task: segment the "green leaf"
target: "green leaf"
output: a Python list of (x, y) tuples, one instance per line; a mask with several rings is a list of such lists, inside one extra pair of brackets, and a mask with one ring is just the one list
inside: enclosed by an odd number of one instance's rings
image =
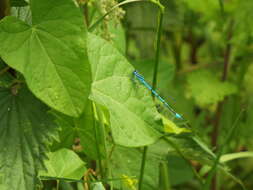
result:
[(194, 11), (201, 13), (202, 13), (203, 17), (206, 17), (210, 19), (210, 18), (214, 18), (217, 14), (218, 13), (219, 15), (220, 7), (219, 0), (208, 0), (204, 1), (200, 0), (183, 0), (189, 7), (191, 9)]
[[(190, 135), (184, 135), (186, 136), (171, 137), (167, 138), (169, 143), (175, 149), (178, 154), (188, 160), (195, 160), (199, 162), (204, 165), (212, 166), (218, 157), (208, 148), (206, 144), (201, 141), (198, 137)], [(218, 165), (218, 169), (235, 181), (236, 183), (240, 184), (241, 187), (244, 188), (244, 186), (242, 182), (236, 177), (232, 174), (230, 173), (229, 168), (225, 165), (219, 161)]]
[(57, 127), (53, 122), (53, 118), (48, 115), (47, 112), (49, 108), (43, 104), (30, 93), (26, 88), (22, 88), (18, 93), (12, 93), (17, 91), (13, 89), (12, 90), (8, 89), (0, 88), (0, 163), (0, 190), (22, 190), (35, 189), (36, 184), (38, 184), (37, 174), (39, 169), (41, 169), (43, 165), (43, 161), (46, 157), (48, 147), (57, 136)]
[(110, 113), (110, 120), (113, 137), (116, 143), (121, 145), (134, 147), (148, 145), (153, 143), (161, 137), (161, 134), (157, 131), (162, 131), (162, 126), (161, 119), (156, 110), (149, 91), (138, 83), (138, 81), (134, 81), (133, 73), (134, 69), (123, 56), (119, 53), (117, 49), (111, 46), (111, 44), (100, 38), (94, 35), (90, 34), (88, 36), (88, 51), (89, 59), (92, 65), (93, 81), (91, 99), (107, 108)]
[(225, 96), (227, 96), (233, 94), (237, 92), (237, 89), (235, 85), (231, 83), (227, 82), (221, 82), (215, 75), (208, 71), (203, 70), (201, 71), (195, 72), (190, 74), (187, 79), (188, 85), (190, 92), (190, 97), (193, 97), (198, 105), (203, 107), (208, 105), (217, 103), (218, 102), (223, 100)]
[(184, 135), (172, 137), (168, 137), (169, 142), (173, 148), (174, 148), (177, 153), (180, 152), (181, 156), (182, 155), (189, 160), (194, 160), (198, 161), (203, 164), (211, 165), (214, 161), (216, 157), (214, 153), (210, 150), (206, 144), (202, 142), (199, 138), (194, 136), (191, 134), (186, 134)]
[(253, 64), (250, 64), (248, 68), (248, 70), (244, 77), (244, 84), (246, 91), (249, 95), (252, 95), (253, 91)]
[(118, 50), (124, 55), (126, 52), (126, 44), (125, 33), (124, 29), (122, 25), (111, 21), (110, 23), (109, 21), (109, 30), (112, 35), (112, 40), (114, 44), (115, 48), (116, 46)]
[(76, 153), (70, 150), (66, 149), (61, 149), (57, 151), (49, 153), (49, 159), (45, 163), (47, 170), (47, 172), (44, 171), (40, 172), (40, 176), (47, 177), (66, 178), (75, 180), (79, 180), (84, 174), (87, 169), (86, 170), (85, 164), (79, 157)]
[(191, 131), (191, 130), (186, 128), (180, 127), (179, 127), (172, 121), (163, 116), (162, 117), (162, 118), (164, 126), (164, 130), (166, 133), (170, 133), (178, 135), (178, 134), (185, 133), (190, 133)]
[(103, 185), (101, 182), (96, 182), (98, 183), (93, 183), (92, 186), (92, 190), (105, 190), (105, 189)]
[(251, 158), (252, 160), (253, 156), (253, 152), (252, 152), (246, 151), (248, 152), (241, 152), (235, 153), (225, 154), (221, 156), (220, 160), (221, 162), (225, 162), (232, 161), (236, 159), (247, 158)]
[(32, 25), (32, 15), (31, 10), (29, 6), (25, 6), (27, 7), (13, 7), (11, 10), (11, 15), (16, 17), (21, 20), (30, 25)]
[[(96, 121), (92, 112), (92, 105), (91, 101), (88, 101), (83, 114), (78, 118), (75, 118), (71, 117), (58, 113), (53, 113), (56, 117), (56, 121), (57, 125), (63, 129), (60, 133), (60, 143), (56, 143), (53, 147), (55, 149), (64, 147), (65, 148), (72, 148), (76, 138), (80, 138), (80, 145), (81, 145), (84, 152), (87, 156), (93, 159), (97, 159), (98, 157), (98, 153), (96, 147), (96, 135), (94, 130), (94, 123), (97, 127), (97, 121)], [(102, 142), (101, 138), (98, 138), (100, 149), (101, 150), (103, 149)]]
[(82, 112), (85, 105), (85, 101), (89, 94), (90, 86), (90, 68), (86, 53), (86, 31), (83, 24), (83, 18), (78, 8), (72, 0), (53, 1), (49, 0), (34, 0), (30, 2), (32, 17), (32, 25), (29, 25), (18, 19), (13, 17), (5, 17), (0, 23), (0, 38), (1, 44), (0, 51), (0, 55), (6, 63), (23, 74), (31, 91), (40, 99), (53, 108), (68, 115), (78, 117)]

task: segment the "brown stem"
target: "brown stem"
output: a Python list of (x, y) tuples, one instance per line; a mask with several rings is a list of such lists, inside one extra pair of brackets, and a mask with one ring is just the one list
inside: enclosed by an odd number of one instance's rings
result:
[(88, 8), (88, 4), (87, 2), (84, 6), (84, 15), (87, 28), (88, 26), (89, 28), (89, 23), (90, 25), (89, 20), (89, 15)]
[[(223, 81), (227, 80), (229, 64), (231, 51), (232, 47), (230, 42), (232, 38), (233, 34), (233, 21), (231, 21), (228, 30), (227, 43), (224, 55), (224, 64), (223, 71), (221, 79), (221, 81)], [(213, 125), (214, 126), (212, 134), (212, 146), (215, 147), (217, 146), (217, 139), (219, 132), (219, 126), (222, 110), (222, 106), (223, 108), (224, 101), (220, 102), (219, 103), (216, 111), (215, 118)]]
[(176, 70), (179, 71), (180, 71), (182, 66), (181, 63), (181, 46), (182, 48), (181, 36), (178, 35), (178, 32), (170, 33), (171, 32), (166, 32), (167, 36), (173, 38), (171, 39), (172, 41), (172, 49), (174, 57), (174, 58), (176, 65)]
[(228, 32), (227, 43), (225, 52), (224, 57), (224, 63), (223, 74), (221, 80), (224, 81), (227, 79), (228, 69), (230, 57), (232, 47), (230, 42), (232, 38), (233, 34), (233, 26), (234, 24), (233, 19), (230, 23)]
[(190, 51), (189, 60), (192, 65), (193, 63), (193, 65), (198, 63), (198, 59), (197, 57), (198, 51), (201, 46), (204, 42), (205, 41), (204, 38), (197, 38), (197, 37), (193, 32), (191, 28), (188, 33), (188, 35), (186, 39), (186, 42), (188, 42), (190, 46)]
[(0, 20), (4, 17), (10, 14), (10, 1), (8, 0), (0, 0)]
[[(223, 71), (221, 79), (221, 81), (226, 81), (228, 76), (228, 72), (230, 59), (231, 51), (232, 49), (231, 42), (230, 42), (233, 36), (233, 28), (234, 24), (233, 20), (232, 20), (229, 25), (228, 29), (227, 42), (224, 55), (224, 62)], [(213, 124), (213, 130), (211, 136), (211, 140), (212, 146), (217, 150), (219, 131), (219, 126), (222, 113), (223, 106), (226, 99), (225, 99), (221, 102), (219, 102), (216, 111), (215, 118)], [(217, 188), (217, 177), (215, 174), (212, 180), (211, 190), (216, 190)]]

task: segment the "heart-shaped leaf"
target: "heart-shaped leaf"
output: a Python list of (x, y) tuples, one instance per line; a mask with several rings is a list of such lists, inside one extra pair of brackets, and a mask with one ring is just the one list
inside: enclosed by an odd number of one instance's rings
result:
[(1, 43), (0, 50), (0, 55), (7, 64), (20, 72), (24, 75), (28, 85), (32, 92), (40, 99), (53, 108), (61, 112), (71, 116), (79, 116), (82, 112), (84, 108), (85, 102), (89, 94), (90, 86), (90, 68), (86, 53), (86, 31), (84, 27), (82, 15), (72, 0), (50, 1), (52, 0), (31, 0), (30, 3), (32, 15), (32, 24), (29, 25), (14, 17), (6, 17), (0, 23), (0, 39)]
[(49, 177), (62, 178), (66, 178), (75, 180), (79, 180), (84, 174), (86, 170), (85, 163), (80, 159), (76, 153), (68, 149), (61, 149), (55, 152), (51, 152), (49, 155), (49, 160), (45, 162), (46, 168), (47, 168), (47, 172), (42, 172), (41, 171), (40, 176)]
[(93, 81), (91, 98), (98, 103), (105, 106), (109, 110), (112, 132), (115, 142), (120, 145), (134, 147), (148, 145), (153, 143), (161, 137), (159, 131), (163, 131), (163, 129), (160, 115), (156, 111), (150, 92), (136, 80), (135, 82), (133, 74), (134, 69), (116, 48), (115, 48), (108, 42), (94, 35), (90, 34), (88, 37), (88, 51), (89, 59), (92, 65)]

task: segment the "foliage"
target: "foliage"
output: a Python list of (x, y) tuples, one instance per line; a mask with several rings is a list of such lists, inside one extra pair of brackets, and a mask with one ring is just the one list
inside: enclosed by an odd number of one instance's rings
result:
[(227, 96), (235, 93), (236, 91), (236, 86), (228, 82), (222, 82), (214, 75), (210, 72), (206, 71), (199, 71), (190, 74), (187, 80), (189, 84), (189, 90), (190, 96), (194, 98), (199, 106), (204, 106), (213, 104), (217, 103), (221, 101)]
[[(41, 0), (5, 0), (0, 2), (0, 185), (0, 190), (51, 190), (55, 189), (78, 190), (149, 190), (158, 189), (167, 190), (226, 189), (233, 190), (253, 188), (252, 164), (253, 84), (253, 50), (252, 41), (253, 37), (252, 16), (253, 3), (251, 1), (195, 0), (65, 0), (58, 1)], [(174, 111), (166, 109), (161, 98), (153, 97), (147, 87), (136, 78), (133, 73), (136, 68), (160, 96), (167, 101)], [(182, 120), (176, 117), (175, 112), (183, 116)]]
[(81, 178), (86, 170), (84, 162), (72, 151), (67, 149), (60, 149), (57, 151), (49, 154), (49, 160), (45, 162), (46, 168), (47, 168), (47, 172), (42, 172), (41, 171), (40, 176), (54, 177), (61, 178), (66, 178), (75, 179), (77, 180)]

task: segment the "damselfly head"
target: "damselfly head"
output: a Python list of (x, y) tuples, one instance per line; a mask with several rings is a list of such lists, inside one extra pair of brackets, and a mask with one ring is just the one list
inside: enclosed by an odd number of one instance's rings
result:
[(140, 74), (139, 74), (137, 70), (134, 70), (133, 74), (138, 78), (144, 80), (144, 77)]
[(175, 112), (175, 117), (179, 119), (183, 119), (183, 118), (180, 114), (176, 113)]
[(135, 70), (134, 69), (133, 74), (137, 75), (135, 74), (138, 74), (138, 72), (139, 71)]

